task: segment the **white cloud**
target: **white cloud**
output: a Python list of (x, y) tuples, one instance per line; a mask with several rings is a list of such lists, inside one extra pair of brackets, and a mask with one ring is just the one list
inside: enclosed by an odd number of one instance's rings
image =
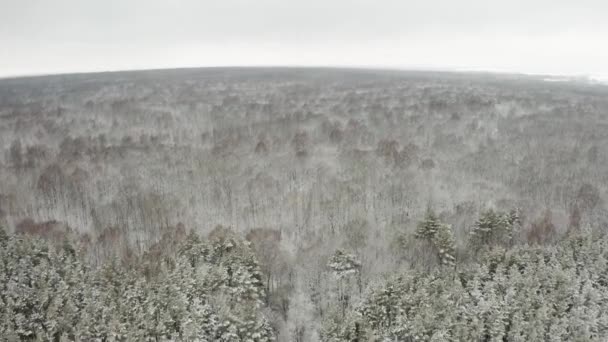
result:
[(594, 0), (570, 1), (482, 1), (478, 0), (458, 1), (439, 0), (419, 1), (378, 1), (346, 0), (327, 1), (231, 0), (217, 1), (169, 0), (106, 1), (102, 2), (67, 0), (48, 1), (32, 0), (0, 0), (3, 9), (0, 13), (0, 61), (0, 75), (10, 75), (191, 66), (248, 65), (328, 65), (485, 70), (513, 72), (560, 74), (582, 74), (608, 77), (608, 49), (605, 42), (608, 37), (607, 4)]

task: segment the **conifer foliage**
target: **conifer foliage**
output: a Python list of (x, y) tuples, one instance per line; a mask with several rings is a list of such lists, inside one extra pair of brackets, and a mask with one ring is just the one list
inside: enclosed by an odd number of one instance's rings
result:
[(507, 212), (498, 212), (490, 209), (481, 213), (480, 217), (476, 222), (471, 232), (471, 244), (474, 249), (478, 250), (496, 245), (504, 245), (511, 244), (516, 236), (519, 232), (519, 228), (521, 224), (518, 211), (514, 210)]
[(328, 341), (352, 341), (353, 331), (374, 341), (608, 341), (608, 284), (604, 275), (608, 273), (607, 237), (595, 240), (585, 236), (574, 236), (555, 246), (532, 247), (519, 246), (507, 251), (502, 247), (491, 250), (480, 261), (465, 266), (461, 269), (437, 269), (431, 273), (412, 272), (394, 276), (369, 289), (361, 303), (346, 314), (347, 320), (342, 320), (324, 339)]
[(0, 336), (9, 340), (76, 341), (235, 341), (274, 341), (275, 332), (262, 312), (263, 289), (259, 266), (248, 245), (226, 229), (222, 235), (204, 240), (192, 233), (179, 247), (179, 252), (159, 258), (158, 272), (150, 273), (143, 258), (131, 265), (112, 259), (98, 268), (87, 267), (69, 242), (58, 248), (42, 240), (20, 236), (0, 235)]
[(455, 241), (451, 227), (449, 225), (442, 223), (432, 210), (428, 209), (424, 219), (418, 224), (417, 229), (415, 233), (415, 237), (426, 241), (433, 247), (441, 264), (444, 265), (453, 265), (455, 261)]

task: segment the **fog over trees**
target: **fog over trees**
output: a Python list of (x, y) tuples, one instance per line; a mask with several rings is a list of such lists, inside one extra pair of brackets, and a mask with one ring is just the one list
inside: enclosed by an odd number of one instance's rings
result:
[(10, 341), (608, 341), (608, 204), (608, 86), (575, 80), (555, 81), (522, 75), (315, 68), (207, 68), (64, 75), (0, 80), (0, 339)]

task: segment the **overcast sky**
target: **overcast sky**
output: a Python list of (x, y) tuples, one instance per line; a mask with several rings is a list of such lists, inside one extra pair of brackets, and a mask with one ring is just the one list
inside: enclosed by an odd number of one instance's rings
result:
[(608, 1), (604, 0), (394, 0), (132, 0), (0, 0), (0, 76), (173, 67), (251, 65), (363, 66), (403, 68), (457, 69), (592, 76), (608, 79)]

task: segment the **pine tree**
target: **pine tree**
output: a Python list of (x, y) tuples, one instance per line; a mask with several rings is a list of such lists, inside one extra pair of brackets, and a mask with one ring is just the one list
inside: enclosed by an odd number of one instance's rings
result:
[(455, 240), (450, 226), (445, 224), (440, 221), (431, 209), (428, 209), (423, 221), (419, 222), (415, 234), (415, 238), (423, 240), (430, 244), (435, 251), (441, 265), (453, 265), (455, 261)]
[[(459, 270), (445, 269), (428, 272), (414, 272), (387, 280), (373, 287), (355, 310), (362, 316), (361, 321), (366, 323), (367, 333), (376, 340), (405, 341), (455, 340), (460, 341), (533, 341), (537, 340), (564, 341), (602, 341), (608, 339), (608, 285), (603, 276), (608, 266), (607, 243), (605, 237), (596, 240), (571, 237), (559, 245), (538, 247), (517, 246), (509, 250), (496, 251), (470, 265), (465, 264)], [(344, 319), (337, 319), (332, 322), (328, 340), (342, 341), (345, 332), (349, 327)]]
[(482, 213), (479, 218), (475, 224), (471, 233), (473, 245), (477, 248), (481, 248), (488, 245), (492, 242), (495, 233), (498, 226), (498, 218), (495, 212), (491, 209)]
[(479, 218), (476, 222), (471, 233), (471, 245), (477, 250), (490, 247), (499, 244), (512, 244), (514, 237), (519, 233), (520, 221), (518, 212), (514, 210), (508, 213), (499, 212), (489, 209), (489, 210), (482, 212)]
[(415, 237), (419, 239), (427, 240), (428, 241), (432, 241), (435, 236), (440, 229), (441, 225), (440, 221), (433, 211), (433, 210), (429, 208), (426, 213), (423, 221), (419, 222), (415, 233)]
[(508, 215), (508, 229), (507, 236), (510, 244), (512, 245), (519, 237), (521, 233), (522, 225), (522, 220), (520, 214), (520, 209), (512, 209)]
[(4, 227), (2, 226), (0, 226), (0, 247), (5, 247), (8, 242), (9, 237)]
[(452, 231), (451, 227), (445, 224), (441, 224), (439, 228), (432, 241), (434, 246), (436, 250), (441, 264), (444, 265), (454, 265), (455, 261), (455, 240)]

